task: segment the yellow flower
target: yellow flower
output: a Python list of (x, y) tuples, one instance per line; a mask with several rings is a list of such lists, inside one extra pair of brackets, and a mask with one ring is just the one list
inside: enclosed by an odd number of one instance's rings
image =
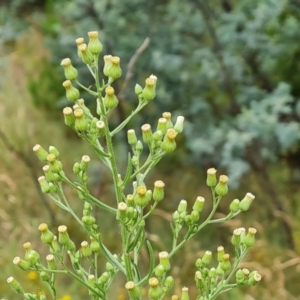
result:
[(60, 300), (71, 300), (72, 299), (70, 295), (65, 295), (61, 298), (58, 299)]
[(38, 275), (36, 271), (30, 271), (27, 276), (29, 276), (27, 277), (31, 280), (36, 280), (38, 277)]

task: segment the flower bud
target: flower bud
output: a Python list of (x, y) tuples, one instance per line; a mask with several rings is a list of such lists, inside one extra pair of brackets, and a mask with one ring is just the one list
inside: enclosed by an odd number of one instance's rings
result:
[(75, 119), (72, 108), (68, 107), (65, 107), (63, 110), (64, 117), (64, 121), (66, 125), (72, 127), (74, 125), (75, 121)]
[(229, 270), (230, 270), (231, 266), (230, 260), (228, 259), (230, 259), (230, 255), (228, 254), (224, 254), (222, 258), (222, 261), (220, 262), (220, 266), (223, 271), (226, 272)]
[(126, 197), (126, 203), (128, 207), (134, 207), (135, 205), (134, 198), (132, 194), (128, 194)]
[(154, 79), (152, 78), (147, 78), (145, 81), (146, 84), (142, 92), (142, 96), (146, 101), (150, 101), (155, 98), (156, 93), (155, 92), (155, 87), (156, 83)]
[(136, 138), (135, 130), (131, 129), (127, 131), (127, 134), (128, 144), (132, 146), (136, 145), (137, 141), (137, 136)]
[(84, 257), (89, 257), (93, 254), (92, 253), (91, 249), (87, 241), (83, 241), (81, 244), (81, 252)]
[(255, 235), (257, 232), (258, 231), (254, 228), (250, 227), (248, 230), (248, 232), (244, 239), (243, 238), (243, 243), (246, 247), (250, 247), (254, 245), (255, 241)]
[(244, 284), (245, 282), (245, 276), (242, 270), (240, 268), (236, 273), (236, 280), (237, 284)]
[(57, 265), (55, 260), (54, 255), (50, 254), (46, 256), (47, 263), (48, 269), (53, 270), (57, 270)]
[(163, 132), (160, 130), (158, 130), (154, 132), (153, 135), (153, 141), (157, 143), (155, 144), (157, 145), (161, 145), (156, 142), (159, 142), (162, 140), (163, 136)]
[(109, 110), (111, 110), (117, 106), (119, 101), (115, 95), (115, 91), (114, 91), (113, 87), (109, 86), (105, 89), (106, 96), (105, 94), (104, 101), (104, 103), (105, 107)]
[(146, 197), (147, 190), (145, 186), (139, 186), (137, 189), (136, 193), (134, 197), (135, 204), (143, 208), (144, 207), (148, 204), (149, 200), (147, 196)]
[(40, 277), (42, 281), (47, 282), (49, 283), (50, 281), (50, 277), (46, 272), (42, 271), (40, 273)]
[(124, 221), (127, 217), (127, 206), (125, 202), (120, 202), (118, 205), (117, 216), (117, 220)]
[(74, 101), (78, 100), (78, 99), (80, 95), (79, 90), (73, 87), (71, 81), (69, 80), (67, 80), (63, 82), (63, 86), (66, 90), (66, 96), (69, 101)]
[(224, 276), (224, 271), (221, 267), (221, 263), (220, 261), (216, 269), (216, 275), (219, 276)]
[(212, 252), (210, 251), (206, 251), (203, 256), (202, 258), (202, 262), (204, 266), (206, 266), (210, 263), (212, 256)]
[(80, 131), (86, 131), (88, 128), (88, 122), (85, 117), (84, 114), (83, 110), (79, 108), (78, 108), (74, 110), (75, 122), (74, 126), (75, 130)]
[(41, 239), (43, 243), (47, 244), (51, 244), (53, 240), (54, 236), (54, 235), (48, 228), (47, 224), (43, 223), (41, 223), (38, 228), (38, 229), (41, 233)]
[(70, 241), (70, 238), (67, 231), (67, 226), (63, 225), (62, 225), (58, 227), (58, 231), (59, 235), (58, 236), (58, 240), (60, 244), (65, 245)]
[(78, 76), (78, 71), (73, 67), (70, 59), (68, 58), (66, 58), (61, 61), (61, 67), (62, 65), (64, 69), (64, 73), (67, 80), (75, 80)]
[(159, 261), (160, 265), (162, 265), (163, 266), (165, 271), (169, 271), (171, 266), (169, 261), (168, 252), (164, 251), (159, 253)]
[(241, 232), (240, 228), (238, 228), (234, 230), (233, 233), (231, 240), (231, 243), (236, 247), (240, 246), (241, 242), (241, 236), (242, 230)]
[(228, 192), (228, 185), (227, 187), (228, 177), (225, 175), (221, 175), (219, 179), (219, 181), (216, 187), (215, 186), (215, 191), (217, 195), (222, 196), (226, 195)]
[(147, 124), (145, 124), (141, 127), (142, 131), (143, 141), (148, 144), (150, 144), (152, 140), (152, 136), (151, 125)]
[(182, 290), (181, 300), (190, 300), (189, 293), (189, 289), (187, 287), (183, 287)]
[(98, 253), (101, 249), (99, 242), (94, 239), (93, 237), (90, 237), (91, 243), (90, 242), (90, 247), (92, 252)]
[(84, 43), (78, 46), (78, 50), (79, 50), (81, 54), (80, 53), (80, 57), (84, 63), (88, 65), (92, 65), (92, 64), (94, 60), (93, 54), (90, 52), (86, 44)]
[(202, 260), (201, 258), (198, 258), (195, 263), (195, 265), (198, 269), (202, 269), (205, 265)]
[(97, 282), (97, 284), (101, 286), (102, 287), (103, 287), (107, 284), (111, 277), (109, 273), (108, 272), (104, 272), (99, 278)]
[(217, 256), (218, 262), (221, 262), (223, 259), (223, 257), (225, 253), (224, 248), (223, 246), (219, 246), (217, 249)]
[(23, 244), (23, 248), (25, 249), (25, 260), (29, 262), (31, 266), (32, 266), (36, 265), (39, 261), (40, 260), (40, 256), (36, 251), (31, 248), (31, 243), (28, 242)]
[(173, 124), (171, 119), (172, 115), (170, 112), (164, 112), (162, 115), (162, 117), (166, 119), (167, 121), (166, 125), (166, 129), (173, 128)]
[(168, 276), (165, 280), (164, 286), (169, 290), (170, 289), (174, 286), (174, 278), (172, 276)]
[(178, 206), (178, 207), (177, 211), (178, 209), (179, 214), (183, 212), (186, 212), (187, 208), (187, 201), (185, 200), (181, 200)]
[(148, 294), (150, 299), (157, 300), (158, 300), (162, 297), (163, 293), (163, 291), (159, 285), (159, 282), (157, 278), (153, 277), (149, 279), (149, 286), (150, 286)]
[(62, 170), (62, 163), (58, 160), (56, 158), (54, 154), (50, 153), (49, 155), (48, 153), (46, 160), (48, 161), (50, 169), (50, 171), (56, 173), (60, 173)]
[(252, 271), (249, 275), (249, 277), (248, 284), (252, 286), (254, 286), (260, 282), (262, 277), (257, 271)]
[(240, 210), (243, 211), (247, 211), (250, 207), (252, 202), (255, 198), (255, 196), (253, 194), (249, 193), (247, 193), (245, 197), (241, 200), (239, 207)]
[(54, 237), (50, 246), (51, 247), (50, 249), (51, 253), (56, 253), (56, 254), (60, 252), (60, 247), (57, 240), (57, 236), (54, 236)]
[(82, 222), (87, 226), (91, 226), (95, 224), (96, 220), (94, 217), (90, 216), (83, 216), (82, 218)]
[(97, 121), (96, 125), (97, 135), (100, 137), (105, 135), (105, 123), (102, 121)]
[(164, 267), (164, 266), (159, 264), (156, 268), (155, 271), (155, 275), (160, 278), (164, 276), (166, 272), (165, 268)]
[(84, 44), (84, 38), (80, 37), (81, 38), (77, 38), (75, 41), (77, 45), (77, 51), (78, 57), (82, 59), (82, 55), (80, 49), (79, 51), (79, 46), (83, 44)]
[(40, 176), (38, 179), (41, 189), (43, 193), (49, 193), (50, 191), (49, 183), (47, 181), (45, 177), (46, 176)]
[(49, 153), (38, 144), (36, 144), (33, 148), (33, 150), (39, 159), (40, 160), (45, 162), (48, 154)]
[(199, 213), (202, 212), (205, 201), (205, 199), (203, 197), (199, 196), (198, 196), (195, 201), (194, 205), (193, 206), (193, 210)]
[(115, 80), (120, 77), (121, 77), (122, 73), (122, 70), (120, 66), (120, 58), (117, 56), (112, 56), (110, 59), (111, 66), (107, 69), (107, 75), (109, 78), (109, 82), (111, 82)]
[(90, 157), (88, 155), (84, 155), (81, 160), (80, 167), (83, 172), (86, 172), (89, 166), (90, 161)]
[(192, 223), (193, 224), (199, 220), (199, 213), (197, 211), (193, 210), (190, 215)]
[(157, 132), (158, 130), (162, 131), (163, 134), (165, 134), (167, 129), (167, 119), (165, 118), (159, 118), (157, 128)]
[(136, 287), (134, 282), (132, 281), (130, 281), (125, 284), (125, 287), (129, 294), (131, 299), (139, 299), (140, 297), (140, 293), (137, 287)]
[(231, 203), (229, 209), (230, 207), (230, 211), (233, 213), (234, 213), (238, 212), (240, 208), (239, 209), (240, 203), (241, 202), (237, 199), (234, 199)]
[(140, 95), (142, 93), (143, 89), (139, 84), (136, 84), (135, 87), (135, 93), (136, 95)]
[(26, 271), (30, 270), (31, 266), (29, 262), (25, 260), (20, 258), (21, 257), (15, 257), (13, 260), (13, 264), (18, 266), (19, 267), (23, 270)]
[(138, 140), (135, 148), (137, 152), (141, 153), (143, 149), (143, 145), (141, 141), (139, 140)]
[(183, 130), (184, 117), (182, 116), (178, 116), (176, 122), (174, 126), (174, 130), (178, 133), (181, 133)]
[(216, 169), (212, 168), (211, 168), (207, 170), (207, 178), (206, 182), (207, 186), (212, 187), (216, 186), (217, 182), (216, 173), (217, 172)]
[(98, 32), (96, 31), (91, 31), (87, 33), (89, 37), (88, 49), (91, 53), (95, 55), (99, 55), (101, 52), (103, 48), (102, 44), (101, 43), (98, 38)]
[(43, 171), (44, 171), (47, 182), (52, 182), (59, 181), (60, 179), (59, 175), (57, 173), (53, 173), (50, 169), (51, 169), (49, 165), (47, 165), (43, 167)]
[(22, 294), (25, 292), (22, 289), (22, 288), (19, 282), (12, 277), (9, 277), (7, 280), (7, 282), (10, 286), (13, 291), (20, 294)]
[(159, 180), (157, 181), (155, 181), (154, 185), (153, 196), (153, 200), (157, 202), (161, 201), (164, 197), (164, 189), (165, 185), (163, 181)]
[(167, 153), (173, 152), (176, 148), (176, 144), (175, 139), (177, 135), (176, 131), (174, 129), (170, 128), (167, 131), (163, 141), (161, 145), (161, 148)]

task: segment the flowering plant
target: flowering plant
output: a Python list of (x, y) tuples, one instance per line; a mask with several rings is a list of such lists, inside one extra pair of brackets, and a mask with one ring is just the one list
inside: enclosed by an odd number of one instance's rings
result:
[[(137, 84), (134, 89), (138, 99), (136, 109), (120, 124), (112, 130), (109, 120), (109, 115), (117, 106), (119, 101), (112, 86), (113, 82), (122, 75), (119, 56), (104, 55), (103, 79), (99, 74), (99, 56), (102, 50), (102, 45), (98, 38), (98, 32), (93, 31), (88, 33), (89, 41), (86, 45), (83, 38), (76, 39), (79, 56), (86, 65), (95, 81), (94, 88), (87, 88), (78, 81), (78, 73), (69, 58), (63, 59), (61, 63), (67, 80), (63, 82), (67, 99), (75, 104), (71, 107), (66, 107), (63, 111), (65, 124), (73, 129), (83, 140), (87, 141), (99, 159), (110, 171), (114, 185), (116, 204), (111, 206), (92, 196), (87, 187), (90, 159), (89, 155), (83, 155), (81, 161), (74, 164), (73, 170), (77, 178), (76, 182), (69, 179), (63, 170), (59, 152), (55, 147), (50, 146), (48, 151), (36, 144), (33, 149), (39, 159), (46, 164), (43, 168), (44, 175), (38, 178), (42, 191), (60, 208), (72, 215), (85, 232), (87, 239), (78, 247), (69, 235), (67, 225), (58, 226), (57, 235), (52, 232), (44, 222), (37, 227), (41, 234), (41, 241), (49, 247), (49, 252), (44, 261), (28, 241), (23, 245), (25, 252), (24, 258), (15, 257), (13, 263), (25, 271), (37, 271), (48, 289), (38, 293), (25, 292), (19, 282), (11, 276), (7, 281), (13, 290), (28, 300), (58, 299), (56, 285), (59, 274), (66, 274), (86, 288), (91, 298), (95, 300), (109, 300), (108, 290), (118, 273), (122, 273), (126, 279), (125, 287), (131, 300), (138, 300), (143, 298), (142, 288), (148, 287), (148, 298), (153, 300), (166, 299), (173, 290), (174, 280), (170, 271), (173, 256), (194, 236), (208, 224), (224, 222), (249, 209), (254, 197), (250, 192), (241, 200), (235, 199), (230, 203), (228, 216), (221, 218), (213, 218), (221, 200), (228, 192), (228, 176), (222, 175), (217, 179), (216, 171), (213, 167), (207, 171), (207, 186), (212, 190), (212, 210), (207, 217), (201, 216), (205, 200), (202, 196), (197, 196), (191, 210), (186, 200), (181, 200), (172, 216), (171, 230), (172, 234), (172, 243), (169, 250), (160, 252), (157, 259), (151, 243), (146, 237), (145, 222), (164, 198), (165, 183), (160, 180), (155, 181), (152, 190), (146, 184), (146, 177), (165, 155), (176, 150), (176, 137), (183, 132), (184, 117), (179, 116), (173, 125), (171, 113), (165, 111), (159, 119), (155, 130), (150, 124), (144, 124), (141, 128), (142, 139), (138, 139), (134, 129), (128, 130), (127, 136), (131, 151), (128, 155), (126, 174), (120, 174), (113, 145), (113, 139), (139, 111), (155, 98), (157, 77), (152, 75), (147, 78), (144, 87)], [(207, 251), (195, 263), (195, 281), (199, 300), (212, 300), (222, 293), (240, 285), (255, 285), (262, 279), (256, 270), (251, 272), (247, 269), (239, 269), (239, 264), (255, 241), (256, 228), (239, 228), (234, 230), (231, 241), (236, 253), (233, 260), (221, 245), (217, 250), (217, 261), (214, 268), (212, 262), (212, 251)], [(103, 242), (99, 222), (93, 214), (93, 207), (98, 207), (115, 216), (121, 233), (122, 253), (112, 253)], [(65, 194), (66, 184), (77, 191), (78, 197), (82, 203), (82, 217), (75, 213)], [(80, 90), (73, 86), (76, 85), (97, 99), (97, 115), (95, 118), (80, 96)], [(140, 267), (140, 255), (143, 248), (147, 248), (150, 263), (147, 274), (142, 274)], [(189, 300), (189, 289), (183, 286), (181, 295), (172, 295), (171, 299)], [(100, 274), (98, 256), (106, 257), (105, 271)], [(146, 160), (142, 154), (145, 147), (148, 154)], [(131, 193), (125, 193), (129, 186), (133, 189)], [(200, 216), (204, 219), (199, 222)]]

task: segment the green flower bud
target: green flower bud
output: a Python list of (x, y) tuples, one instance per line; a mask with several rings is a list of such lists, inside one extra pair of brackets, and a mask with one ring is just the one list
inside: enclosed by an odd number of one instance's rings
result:
[(38, 144), (34, 146), (33, 149), (33, 150), (39, 159), (40, 160), (45, 162), (48, 154), (49, 153)]
[(73, 167), (73, 171), (75, 175), (76, 174), (78, 176), (80, 176), (81, 172), (81, 167), (79, 162), (76, 162)]
[(19, 282), (14, 279), (13, 277), (9, 277), (7, 280), (7, 282), (10, 286), (13, 291), (19, 294), (23, 294), (25, 292), (22, 289), (22, 288)]
[(82, 221), (85, 225), (90, 226), (94, 225), (96, 221), (96, 219), (94, 217), (90, 216), (83, 216), (82, 219)]
[(205, 201), (205, 199), (203, 197), (199, 196), (198, 196), (195, 201), (195, 202), (193, 206), (193, 211), (195, 211), (199, 213), (202, 212)]
[(240, 246), (241, 242), (241, 237), (240, 239), (242, 231), (241, 232), (240, 228), (238, 228), (234, 230), (233, 233), (231, 240), (231, 243), (236, 247)]
[(30, 270), (31, 266), (29, 262), (20, 258), (21, 257), (15, 257), (13, 260), (13, 264), (18, 266), (19, 267), (23, 270), (26, 271)]
[(159, 282), (157, 278), (153, 277), (149, 279), (149, 285), (150, 287), (148, 292), (149, 298), (154, 300), (158, 300), (162, 297), (163, 293), (163, 291), (159, 285)]
[(152, 140), (152, 134), (151, 125), (147, 124), (145, 124), (141, 127), (142, 131), (143, 141), (148, 144), (150, 144)]
[(247, 193), (245, 197), (241, 200), (239, 207), (240, 210), (243, 211), (247, 211), (250, 207), (252, 202), (255, 198), (255, 196), (253, 194), (249, 193)]
[(154, 185), (153, 196), (153, 200), (157, 202), (161, 201), (164, 197), (164, 189), (165, 185), (163, 181), (159, 180), (157, 181), (155, 181)]
[(152, 78), (147, 78), (145, 81), (146, 84), (142, 92), (142, 96), (146, 101), (150, 101), (155, 98), (156, 93), (155, 90), (156, 81)]
[(93, 237), (90, 237), (91, 243), (90, 242), (90, 247), (92, 252), (98, 253), (101, 249), (99, 242), (94, 239)]
[(80, 169), (84, 172), (86, 172), (89, 166), (90, 161), (90, 157), (87, 155), (86, 155), (82, 156), (82, 157), (80, 165)]
[(167, 119), (163, 118), (159, 118), (157, 126), (157, 131), (161, 131), (164, 135), (166, 133), (167, 127), (166, 128), (167, 123)]
[(104, 272), (99, 278), (97, 282), (97, 284), (101, 286), (102, 287), (103, 287), (107, 284), (111, 277), (109, 273), (108, 272)]
[(240, 203), (241, 202), (237, 199), (235, 199), (231, 202), (230, 206), (230, 210), (233, 214), (234, 213), (238, 212), (240, 208), (239, 209)]
[(25, 251), (25, 260), (29, 262), (31, 266), (32, 266), (36, 265), (37, 261), (38, 263), (40, 259), (40, 256), (36, 251), (31, 248), (31, 243), (29, 242), (23, 244), (23, 247)]
[(240, 268), (236, 273), (236, 280), (237, 284), (244, 284), (245, 282), (245, 276), (242, 270)]
[(252, 271), (249, 276), (248, 283), (249, 285), (254, 286), (256, 285), (261, 281), (262, 277), (257, 271)]
[(88, 120), (85, 118), (83, 110), (79, 108), (78, 108), (74, 110), (75, 122), (74, 126), (75, 130), (80, 131), (86, 131), (88, 128)]
[(219, 179), (219, 181), (216, 187), (215, 186), (215, 191), (217, 195), (222, 196), (226, 195), (228, 192), (228, 185), (227, 187), (228, 177), (225, 175), (221, 175)]
[(228, 259), (230, 259), (230, 255), (228, 254), (224, 254), (222, 259), (223, 259), (220, 263), (220, 265), (221, 269), (225, 272), (229, 270), (230, 270), (231, 266), (230, 260)]
[(71, 81), (69, 80), (67, 80), (63, 82), (63, 86), (66, 90), (66, 96), (69, 101), (74, 101), (78, 100), (78, 99), (80, 95), (79, 90), (73, 87)]
[(119, 101), (115, 95), (115, 91), (114, 91), (113, 87), (109, 86), (105, 89), (106, 96), (105, 94), (104, 103), (104, 104), (107, 109), (111, 110), (117, 106)]
[(40, 274), (40, 277), (42, 281), (47, 282), (49, 283), (50, 281), (50, 277), (46, 272), (42, 271), (38, 274)]
[(104, 61), (104, 65), (103, 72), (105, 76), (109, 77), (109, 69), (111, 68), (112, 64), (111, 60), (112, 56), (113, 55), (104, 55), (103, 59)]
[(127, 131), (127, 134), (128, 144), (132, 146), (135, 146), (137, 142), (137, 136), (136, 138), (135, 130), (131, 129)]
[(127, 217), (127, 206), (125, 202), (121, 202), (118, 204), (117, 219), (117, 220), (124, 221)]
[(164, 285), (168, 290), (172, 288), (174, 285), (174, 278), (172, 276), (168, 276), (165, 280)]
[(58, 149), (53, 146), (49, 146), (49, 153), (50, 153), (54, 154), (57, 159), (59, 156), (59, 151), (57, 150)]
[(47, 224), (43, 223), (41, 223), (38, 228), (38, 229), (41, 233), (41, 239), (43, 243), (47, 244), (51, 244), (54, 238), (54, 234), (49, 230)]
[(50, 246), (52, 247), (50, 249), (51, 253), (59, 253), (60, 251), (60, 247), (58, 243), (57, 238), (55, 235)]
[(102, 121), (98, 121), (96, 124), (97, 134), (100, 138), (101, 137), (105, 135), (105, 123)]
[(136, 95), (140, 95), (142, 93), (143, 89), (139, 84), (136, 84), (135, 87), (135, 93)]
[(154, 132), (153, 135), (153, 140), (156, 142), (161, 141), (163, 137), (163, 132), (160, 130), (158, 130)]
[(74, 252), (76, 249), (76, 247), (73, 241), (69, 240), (64, 246), (66, 249), (72, 252)]
[(53, 270), (57, 270), (57, 266), (54, 255), (50, 254), (46, 256), (47, 263), (48, 269)]
[(187, 208), (187, 201), (185, 200), (181, 200), (178, 206), (177, 212), (178, 210), (179, 214), (183, 212), (186, 212)]
[(184, 117), (182, 116), (178, 116), (176, 122), (174, 126), (174, 130), (178, 133), (181, 133), (183, 130)]
[(171, 267), (169, 260), (169, 256), (168, 252), (164, 251), (159, 253), (159, 261), (160, 265), (162, 265), (163, 266), (165, 271), (169, 271)]
[(223, 246), (219, 246), (217, 249), (217, 256), (218, 262), (222, 262), (223, 261), (223, 257), (225, 254), (224, 248)]
[(216, 269), (215, 268), (211, 268), (209, 271), (208, 276), (211, 278), (215, 278), (217, 276), (216, 271)]
[(191, 219), (193, 224), (199, 220), (199, 213), (196, 211), (194, 209), (190, 215)]
[(210, 251), (206, 251), (203, 256), (202, 258), (202, 262), (204, 266), (207, 266), (211, 261), (212, 256), (212, 252)]
[(82, 37), (78, 38), (75, 40), (75, 41), (77, 45), (77, 51), (78, 57), (82, 59), (82, 54), (80, 50), (79, 51), (79, 46), (83, 44), (84, 44), (84, 38), (80, 38)]
[(172, 115), (170, 112), (164, 112), (162, 115), (162, 117), (166, 119), (167, 121), (166, 125), (166, 129), (173, 128), (173, 124), (171, 119)]
[(106, 265), (106, 271), (111, 274), (113, 274), (115, 271), (115, 269), (111, 263), (107, 262)]
[(180, 221), (180, 215), (178, 211), (175, 211), (172, 215), (173, 221), (176, 223)]
[(75, 119), (72, 108), (68, 107), (65, 107), (63, 110), (64, 117), (64, 121), (66, 125), (71, 127), (74, 126), (75, 120)]
[(138, 140), (136, 145), (135, 148), (138, 153), (141, 153), (143, 149), (143, 145), (141, 141), (139, 140)]
[(198, 269), (202, 269), (205, 265), (202, 260), (201, 258), (198, 258), (195, 263), (195, 265)]
[(58, 227), (58, 231), (59, 235), (58, 236), (58, 240), (60, 244), (65, 245), (70, 241), (70, 238), (67, 231), (67, 226), (63, 225), (62, 225)]
[(147, 196), (146, 197), (147, 190), (145, 186), (139, 186), (136, 191), (136, 193), (134, 197), (135, 204), (143, 208), (144, 207), (148, 204), (149, 200)]
[(92, 53), (89, 50), (86, 44), (84, 43), (78, 46), (78, 50), (79, 50), (81, 54), (80, 53), (80, 57), (84, 63), (88, 65), (92, 65), (93, 61), (94, 63), (94, 58)]
[(50, 189), (49, 184), (44, 176), (40, 176), (38, 179), (41, 189), (43, 193), (49, 193), (50, 191)]
[(75, 80), (78, 76), (78, 71), (73, 67), (70, 59), (68, 58), (66, 58), (61, 61), (61, 67), (62, 65), (64, 69), (64, 73), (67, 80)]
[(81, 244), (81, 252), (84, 257), (89, 257), (93, 254), (92, 253), (91, 249), (87, 241), (83, 241)]
[(183, 287), (182, 290), (181, 300), (190, 300), (189, 293), (189, 289), (187, 287)]
[(160, 278), (161, 278), (165, 275), (166, 271), (163, 265), (158, 265), (155, 270), (155, 275)]
[(133, 281), (130, 281), (125, 284), (125, 287), (128, 292), (130, 296), (130, 299), (139, 299), (140, 297), (140, 292)]
[(206, 183), (208, 187), (213, 187), (217, 185), (216, 171), (217, 173), (216, 169), (212, 168), (211, 168), (207, 170), (207, 178)]
[(244, 239), (243, 238), (243, 243), (246, 247), (250, 247), (254, 245), (255, 241), (255, 235), (257, 232), (258, 231), (254, 228), (249, 227), (248, 232)]
[(102, 44), (101, 43), (98, 38), (98, 32), (96, 31), (91, 31), (87, 33), (89, 37), (88, 49), (91, 53), (95, 55), (99, 55), (101, 52), (103, 48)]
[(126, 203), (128, 207), (134, 207), (135, 205), (134, 198), (132, 194), (128, 194), (126, 197)]
[(176, 295), (172, 295), (171, 300), (179, 300), (179, 297)]
[(49, 165), (45, 165), (43, 168), (43, 170), (45, 174), (46, 180), (49, 182), (53, 182), (58, 181), (60, 180), (60, 176), (56, 173), (54, 173), (52, 172), (50, 167)]
[(195, 279), (196, 285), (199, 290), (203, 290), (204, 288), (204, 286), (202, 274), (199, 270), (195, 272)]
[(111, 65), (108, 69), (107, 71), (107, 75), (109, 78), (109, 82), (112, 82), (118, 78), (121, 77), (122, 73), (122, 70), (120, 66), (120, 58), (116, 56), (112, 56), (110, 59)]
[(50, 153), (49, 155), (48, 153), (46, 160), (47, 158), (48, 164), (49, 162), (50, 171), (56, 173), (60, 173), (62, 170), (62, 163), (58, 160), (56, 158), (54, 154)]
[(161, 148), (167, 153), (173, 152), (176, 148), (176, 144), (175, 139), (177, 135), (176, 131), (174, 129), (170, 128), (167, 131), (163, 141), (161, 145)]
[(221, 267), (221, 263), (220, 261), (216, 269), (216, 275), (219, 276), (223, 276), (224, 275), (224, 271)]

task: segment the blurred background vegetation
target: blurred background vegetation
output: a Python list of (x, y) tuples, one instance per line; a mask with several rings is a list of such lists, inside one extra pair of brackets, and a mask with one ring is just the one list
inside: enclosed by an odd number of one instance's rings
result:
[[(73, 163), (84, 154), (93, 154), (68, 128), (63, 127), (62, 108), (67, 104), (61, 84), (64, 79), (60, 65), (61, 58), (70, 57), (80, 73), (80, 81), (88, 85), (92, 82), (85, 67), (76, 56), (75, 38), (86, 35), (86, 31), (99, 30), (105, 54), (119, 55), (122, 61), (123, 76), (114, 86), (118, 92), (120, 104), (112, 119), (113, 124), (120, 123), (136, 104), (135, 83), (143, 84), (146, 77), (153, 73), (158, 77), (157, 98), (126, 128), (137, 127), (147, 122), (156, 123), (162, 112), (169, 111), (186, 117), (185, 132), (176, 152), (165, 159), (151, 175), (149, 183), (157, 179), (165, 180), (167, 189), (166, 199), (147, 226), (158, 251), (168, 249), (169, 232), (167, 212), (174, 211), (179, 200), (186, 199), (192, 204), (197, 195), (209, 197), (209, 192), (205, 185), (206, 168), (213, 167), (230, 177), (231, 192), (221, 204), (218, 215), (226, 214), (232, 198), (242, 198), (249, 190), (257, 196), (250, 211), (219, 227), (209, 227), (188, 245), (172, 262), (178, 266), (173, 270), (178, 286), (192, 286), (195, 260), (203, 251), (216, 249), (221, 244), (230, 249), (230, 236), (233, 229), (240, 226), (253, 226), (259, 229), (258, 241), (242, 266), (257, 269), (263, 276), (263, 282), (257, 287), (237, 290), (219, 299), (300, 299), (300, 119), (300, 0), (163, 0), (71, 0), (9, 0), (2, 0), (0, 6), (0, 222), (1, 229), (0, 248), (0, 298), (15, 299), (6, 284), (6, 278), (12, 275), (23, 282), (29, 290), (38, 291), (39, 281), (35, 274), (27, 274), (16, 269), (11, 262), (13, 257), (22, 253), (22, 243), (29, 241), (42, 253), (47, 254), (47, 250), (41, 246), (37, 229), (38, 223), (47, 222), (54, 228), (63, 223), (74, 231), (73, 237), (78, 243), (84, 238), (71, 218), (64, 215), (40, 193), (36, 178), (41, 175), (41, 166), (32, 153), (32, 146), (37, 143), (45, 147), (53, 144), (60, 150), (65, 171), (71, 175)], [(91, 171), (90, 192), (113, 205), (112, 184), (105, 169), (95, 159)], [(118, 252), (118, 235), (112, 231), (114, 220), (97, 210), (108, 246), (113, 251)], [(65, 278), (62, 282), (61, 295), (70, 295), (74, 299), (81, 299), (85, 294)], [(116, 142), (120, 165), (125, 162), (127, 156), (126, 135), (120, 135)], [(128, 80), (128, 63), (143, 42), (145, 47), (135, 63)], [(126, 299), (121, 278), (112, 297)], [(75, 195), (68, 192), (80, 214), (82, 208)], [(83, 93), (92, 110), (95, 104)], [(146, 252), (144, 258), (147, 267)]]

